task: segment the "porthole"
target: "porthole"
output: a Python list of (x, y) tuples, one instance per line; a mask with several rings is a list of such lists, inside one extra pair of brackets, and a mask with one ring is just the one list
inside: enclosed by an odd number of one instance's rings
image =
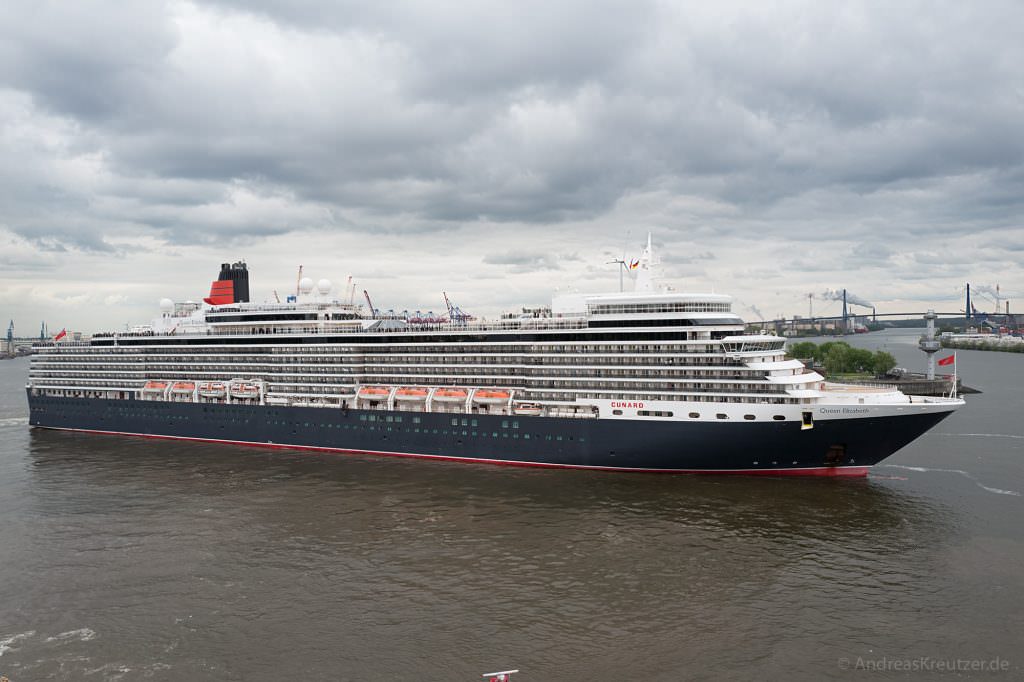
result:
[(754, 420), (756, 419), (755, 415), (749, 414), (744, 415), (744, 417), (745, 420)]
[(785, 416), (781, 415), (774, 415), (772, 420), (781, 421), (786, 420)]
[(728, 419), (728, 415), (727, 415), (723, 413), (719, 413), (715, 415), (717, 419), (722, 420)]
[(700, 418), (700, 413), (696, 412), (690, 412), (689, 415), (690, 418), (694, 418), (695, 419)]

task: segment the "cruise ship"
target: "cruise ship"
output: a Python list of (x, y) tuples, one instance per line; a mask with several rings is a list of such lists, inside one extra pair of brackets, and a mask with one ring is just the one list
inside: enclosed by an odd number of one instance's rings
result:
[(657, 285), (650, 236), (641, 257), (630, 264), (634, 290), (592, 295), (574, 294), (555, 297), (550, 306), (523, 309), (490, 322), (474, 320), (453, 307), (444, 318), (386, 314), (331, 294), (331, 283), (303, 278), (285, 303), (251, 303), (246, 263), (225, 263), (203, 303), (161, 301), (160, 315), (151, 324), (126, 331), (38, 343), (34, 348), (27, 388), (31, 427), (293, 449), (511, 465), (645, 472), (860, 476), (965, 404), (958, 398), (908, 396), (893, 388), (835, 384), (786, 354), (784, 337), (747, 333), (727, 294), (677, 292)]

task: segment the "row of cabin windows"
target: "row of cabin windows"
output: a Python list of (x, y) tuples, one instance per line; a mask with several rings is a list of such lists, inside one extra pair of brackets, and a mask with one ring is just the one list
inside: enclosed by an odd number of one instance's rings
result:
[[(383, 424), (384, 426), (359, 427), (356, 425), (307, 422), (301, 422), (302, 428), (368, 428), (372, 430), (383, 430), (392, 431), (393, 428), (385, 425), (403, 423), (403, 415), (391, 415), (383, 416), (362, 414), (358, 421)], [(170, 421), (189, 421), (192, 417), (185, 415), (171, 415), (157, 414), (142, 403), (131, 407), (118, 408), (117, 412), (123, 416), (136, 417), (156, 417)], [(453, 418), (450, 425), (454, 427), (470, 427), (475, 428), (479, 426), (477, 419)], [(234, 417), (228, 413), (215, 417), (233, 423), (249, 423), (250, 419)], [(264, 422), (268, 424), (298, 427), (300, 423), (271, 419)], [(500, 429), (519, 429), (519, 421), (502, 420)], [(564, 436), (543, 436), (539, 434), (533, 434), (533, 438), (562, 441)], [(423, 432), (448, 435), (449, 431), (445, 429), (424, 429)], [(421, 417), (411, 416), (411, 424), (421, 424)], [(568, 440), (578, 440), (585, 443), (585, 437), (576, 438), (569, 435)], [(523, 433), (523, 439), (531, 439), (530, 433)], [(90, 403), (80, 400), (77, 404), (86, 406)], [(498, 437), (500, 432), (491, 432), (493, 437)], [(420, 433), (420, 428), (414, 428), (411, 432)], [(485, 437), (489, 434), (485, 431), (478, 434)], [(458, 431), (452, 430), (451, 435), (457, 435)], [(465, 431), (461, 431), (461, 435), (470, 435)], [(518, 438), (520, 434), (513, 434), (513, 438)], [(477, 432), (473, 431), (471, 435), (478, 436)], [(274, 417), (279, 413), (273, 412)], [(405, 432), (411, 431), (406, 427)]]
[[(689, 391), (682, 394), (623, 393), (593, 392), (594, 386), (575, 391), (569, 390), (555, 392), (540, 390), (524, 390), (521, 397), (536, 400), (564, 400), (573, 398), (596, 399), (677, 401), (683, 399), (689, 402), (715, 402), (777, 404), (795, 403), (799, 401), (780, 393), (763, 392), (763, 396), (753, 396), (748, 394), (760, 392), (745, 390), (745, 395), (732, 395), (710, 392), (704, 395)], [(272, 391), (288, 393), (318, 395), (330, 395), (351, 390), (351, 386), (337, 384), (320, 387), (302, 384), (284, 384), (274, 383), (269, 385)], [(83, 391), (74, 389), (37, 389), (48, 394), (65, 396), (82, 395)], [(110, 382), (111, 390), (122, 388), (138, 388), (134, 382)], [(634, 384), (623, 388), (637, 389), (642, 387)], [(129, 394), (122, 392), (125, 398)]]
[(607, 344), (565, 343), (510, 345), (485, 344), (481, 345), (467, 344), (432, 346), (376, 346), (364, 348), (334, 347), (281, 346), (269, 348), (245, 348), (244, 353), (227, 353), (221, 348), (189, 348), (184, 356), (184, 349), (155, 347), (125, 349), (109, 347), (100, 347), (77, 352), (70, 352), (64, 349), (40, 352), (36, 357), (59, 361), (64, 359), (86, 361), (107, 356), (132, 355), (124, 362), (141, 361), (157, 357), (163, 357), (177, 360), (199, 356), (224, 359), (231, 361), (243, 358), (247, 361), (271, 360), (275, 362), (328, 362), (334, 359), (353, 356), (388, 357), (415, 355), (426, 355), (434, 357), (461, 356), (469, 354), (491, 356), (497, 353), (526, 355), (565, 353), (585, 354), (650, 353), (721, 353), (721, 345), (706, 339), (695, 339), (706, 343), (683, 343), (677, 340), (660, 343), (637, 343)]
[(347, 366), (371, 363), (443, 364), (535, 364), (574, 365), (613, 364), (631, 360), (636, 355), (655, 355), (664, 357), (645, 359), (641, 364), (653, 364), (671, 359), (680, 361), (690, 355), (695, 363), (708, 355), (714, 355), (724, 362), (729, 362), (717, 348), (680, 348), (632, 349), (605, 349), (591, 354), (574, 348), (546, 349), (525, 353), (491, 348), (484, 352), (475, 352), (462, 349), (450, 349), (442, 353), (411, 353), (407, 350), (384, 354), (365, 355), (340, 352), (323, 356), (274, 356), (235, 354), (209, 354), (198, 351), (186, 353), (153, 352), (143, 356), (123, 357), (103, 352), (88, 356), (54, 355), (35, 355), (31, 360), (33, 365), (78, 365), (89, 367), (97, 365), (132, 366), (154, 364), (231, 364), (246, 363), (270, 366), (306, 365), (340, 365)]
[(542, 372), (547, 368), (596, 368), (622, 366), (641, 368), (651, 368), (660, 365), (683, 368), (696, 367), (736, 371), (746, 371), (745, 366), (722, 355), (711, 357), (696, 357), (673, 355), (654, 358), (641, 358), (631, 355), (620, 355), (588, 357), (584, 355), (560, 355), (548, 357), (505, 357), (497, 356), (468, 356), (460, 358), (429, 357), (424, 359), (405, 357), (339, 358), (335, 361), (296, 361), (292, 363), (267, 363), (266, 358), (228, 357), (190, 357), (171, 360), (148, 359), (136, 364), (126, 364), (118, 358), (100, 358), (84, 363), (80, 360), (33, 360), (33, 368), (41, 370), (53, 369), (62, 370), (82, 369), (95, 371), (105, 369), (141, 372), (143, 368), (158, 369), (165, 367), (200, 370), (221, 366), (233, 368), (241, 365), (271, 372), (300, 369), (310, 372), (343, 374), (361, 368), (372, 370), (383, 367), (440, 368), (465, 366), (469, 368), (507, 367), (524, 368)]
[[(522, 433), (516, 432), (482, 431), (459, 429), (430, 428), (389, 426), (379, 421), (377, 423), (364, 425), (344, 423), (339, 424), (329, 423), (318, 423), (304, 422), (300, 424), (304, 428), (311, 428), (350, 430), (364, 430), (386, 432), (402, 431), (406, 433), (415, 433), (462, 436), (522, 439), (527, 440), (533, 439), (551, 441), (571, 441), (586, 442), (586, 437)], [(271, 420), (266, 423), (273, 425), (299, 427), (300, 423), (296, 422), (278, 421)], [(242, 421), (231, 419), (232, 422)]]
[(636, 304), (597, 304), (589, 306), (589, 313), (594, 314), (640, 314), (678, 312), (731, 312), (731, 304), (719, 302), (675, 302), (673, 303)]
[[(674, 413), (670, 411), (662, 411), (638, 410), (636, 415), (641, 416), (664, 417), (673, 417)], [(695, 419), (699, 419), (702, 415), (698, 412), (689, 412), (688, 417)], [(728, 415), (724, 413), (716, 413), (716, 419), (723, 420), (729, 419)], [(746, 414), (742, 417), (746, 420), (756, 420), (756, 416), (752, 414)], [(772, 420), (781, 421), (785, 420), (785, 416), (781, 415), (774, 415)], [(622, 416), (623, 410), (615, 409), (611, 413), (616, 416)]]

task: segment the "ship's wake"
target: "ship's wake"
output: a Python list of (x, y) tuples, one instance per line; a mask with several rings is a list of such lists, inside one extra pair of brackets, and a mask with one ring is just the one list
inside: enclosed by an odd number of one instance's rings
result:
[(29, 423), (29, 417), (15, 417), (13, 418), (6, 418), (0, 419), (0, 427), (9, 426), (16, 426), (25, 425)]
[(45, 641), (49, 643), (55, 642), (60, 643), (64, 643), (72, 641), (90, 641), (96, 637), (96, 632), (89, 628), (88, 627), (61, 633), (51, 637), (47, 637)]
[(984, 485), (968, 472), (961, 470), (920, 467), (891, 464), (881, 464), (880, 466), (918, 472), (929, 472), (952, 473), (964, 476), (986, 491), (998, 494), (1014, 496), (1021, 496), (1020, 492), (996, 488)]
[(33, 630), (0, 638), (0, 658), (6, 653), (12, 651), (16, 651), (19, 649), (15, 645), (35, 635), (35, 631)]
[(1024, 435), (1006, 434), (982, 433), (936, 433), (932, 435), (942, 436), (965, 437), (979, 437), (1000, 438), (1024, 440)]

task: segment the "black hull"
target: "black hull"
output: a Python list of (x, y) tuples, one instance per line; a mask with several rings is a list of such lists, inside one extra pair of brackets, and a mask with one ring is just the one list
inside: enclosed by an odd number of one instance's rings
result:
[[(950, 414), (946, 411), (888, 417), (821, 420), (811, 430), (801, 430), (799, 422), (666, 422), (501, 416), (301, 407), (185, 403), (34, 396), (29, 394), (30, 424), (35, 427), (235, 443), (262, 446), (416, 457), (499, 464), (686, 473), (740, 473), (749, 474), (864, 475), (868, 467), (891, 455)], [(841, 446), (842, 459), (836, 457), (836, 446)]]

